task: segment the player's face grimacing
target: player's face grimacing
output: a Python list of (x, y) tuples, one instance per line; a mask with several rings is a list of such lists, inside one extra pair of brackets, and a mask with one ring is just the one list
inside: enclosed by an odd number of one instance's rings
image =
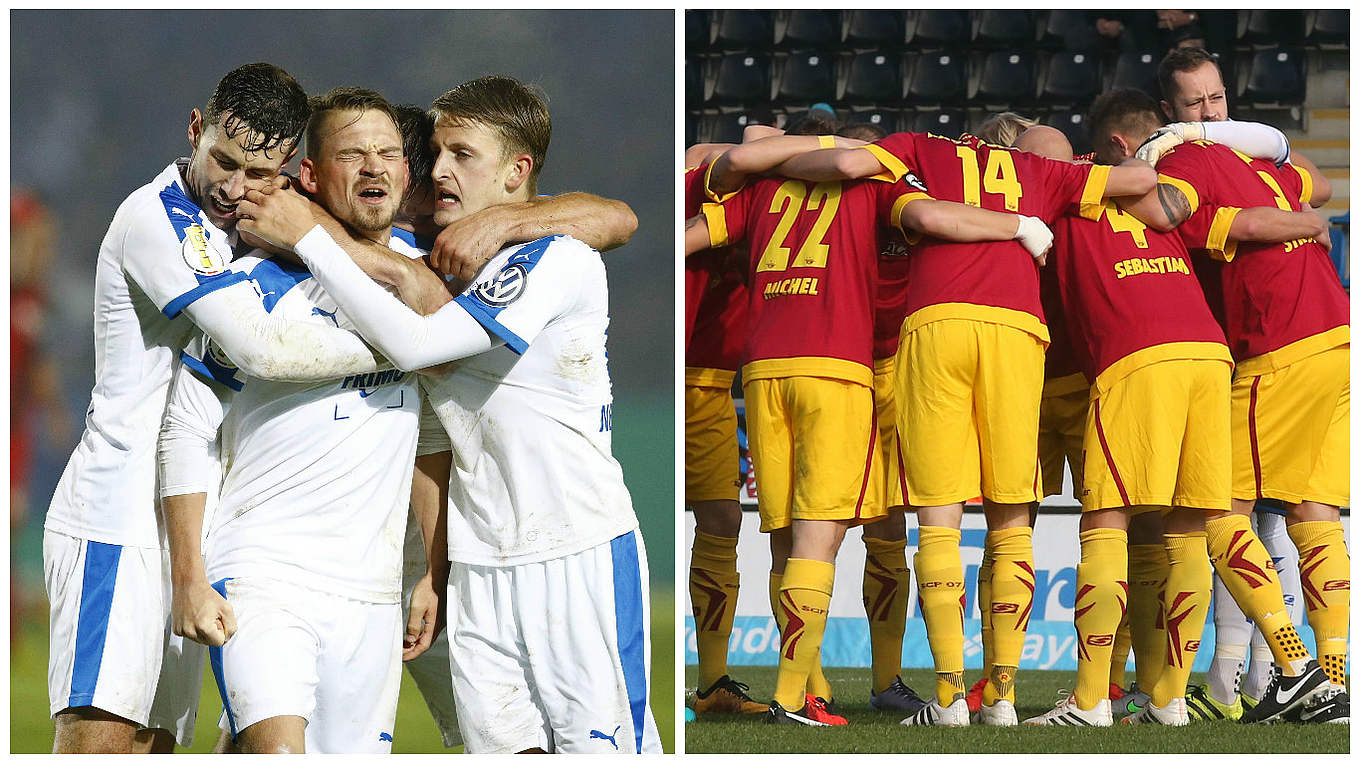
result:
[(338, 111), (327, 116), (327, 129), (322, 130), (322, 143), (316, 153), (303, 161), (300, 179), (304, 187), (313, 193), (316, 200), (338, 219), (363, 233), (384, 233), (390, 228), (400, 208), (409, 178), (399, 130), (388, 115), (378, 110)]
[(242, 129), (232, 136), (227, 135), (221, 124), (227, 124), (230, 113), (224, 113), (217, 124), (205, 124), (199, 109), (193, 109), (187, 134), (194, 149), (184, 176), (191, 194), (210, 221), (220, 229), (230, 230), (236, 223), (236, 207), (248, 189), (258, 189), (278, 176), (284, 165), (291, 156), (292, 145), (257, 151), (246, 151), (245, 147), (258, 137), (248, 129)]
[(431, 144), (435, 159), (432, 175), (435, 187), (434, 222), (442, 228), (463, 217), (493, 205), (507, 202), (515, 187), (519, 187), (520, 156), (505, 156), (504, 144), (495, 130), (476, 121), (455, 121), (442, 118), (435, 123)]
[(1172, 75), (1176, 85), (1176, 92), (1169, 101), (1173, 121), (1182, 122), (1207, 121), (1222, 121), (1227, 119), (1227, 108), (1226, 89), (1217, 66), (1206, 62), (1190, 72), (1176, 72)]

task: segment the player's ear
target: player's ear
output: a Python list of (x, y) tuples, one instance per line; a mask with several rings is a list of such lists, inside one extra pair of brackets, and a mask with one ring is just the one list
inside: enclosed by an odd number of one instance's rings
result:
[(308, 194), (315, 194), (319, 187), (316, 179), (314, 164), (310, 158), (303, 158), (300, 164), (298, 179), (300, 185)]
[(1114, 149), (1114, 154), (1127, 158), (1133, 156), (1136, 151), (1136, 147), (1131, 145), (1122, 135), (1112, 133), (1109, 139)]
[(187, 134), (191, 147), (197, 148), (199, 140), (204, 132), (202, 115), (199, 109), (196, 108), (191, 111)]
[(1168, 121), (1173, 122), (1178, 121), (1175, 116), (1172, 106), (1167, 100), (1160, 101), (1160, 106), (1164, 114)]
[(531, 174), (534, 163), (532, 157), (527, 154), (518, 154), (511, 159), (510, 166), (506, 176), (505, 185), (507, 192), (514, 193), (526, 182)]

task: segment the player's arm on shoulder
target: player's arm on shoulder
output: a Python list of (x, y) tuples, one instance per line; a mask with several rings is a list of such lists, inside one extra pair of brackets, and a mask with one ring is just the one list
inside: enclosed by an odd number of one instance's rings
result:
[(452, 299), (448, 283), (428, 266), (424, 259), (413, 259), (368, 239), (355, 234), (322, 209), (316, 221), (350, 257), (363, 272), (376, 281), (395, 287), (401, 300), (419, 314), (431, 314)]
[(711, 247), (709, 228), (706, 220), (703, 214), (699, 214), (686, 220), (685, 236), (684, 240), (686, 256)]
[(637, 228), (637, 217), (626, 203), (581, 192), (572, 192), (523, 202), (494, 205), (455, 221), (440, 232), (431, 251), (431, 263), (438, 271), (467, 280), (473, 279), (480, 268), (506, 245), (536, 240), (551, 235), (569, 235), (602, 252), (621, 246), (629, 240)]
[(1117, 206), (1123, 211), (1130, 214), (1148, 226), (1160, 232), (1170, 232), (1188, 219), (1196, 209), (1181, 187), (1171, 181), (1159, 181), (1150, 191), (1136, 195), (1120, 195), (1113, 198)]
[(316, 227), (298, 242), (295, 249), (328, 294), (339, 303), (354, 322), (360, 334), (367, 339), (401, 371), (414, 371), (486, 351), (496, 345), (487, 332), (454, 300), (431, 315), (421, 317), (363, 273), (350, 258), (323, 229)]
[(743, 143), (714, 159), (708, 172), (706, 188), (711, 197), (719, 198), (739, 189), (750, 175), (771, 171), (790, 159), (808, 152), (825, 148), (847, 148), (861, 146), (864, 142), (842, 137), (807, 135), (778, 135)]
[(1034, 258), (1039, 259), (1051, 246), (1053, 236), (1047, 225), (1035, 217), (988, 210), (954, 202), (935, 199), (920, 193), (907, 195), (898, 220), (903, 228), (910, 228), (939, 239), (954, 242), (981, 242), (1018, 240)]
[(1237, 212), (1233, 218), (1228, 233), (1229, 240), (1238, 242), (1281, 243), (1310, 238), (1320, 241), (1326, 240), (1326, 247), (1330, 247), (1327, 225), (1318, 212), (1306, 205), (1302, 211), (1287, 211), (1272, 207), (1260, 207), (1243, 209)]
[(210, 452), (227, 405), (226, 389), (203, 381), (184, 362), (176, 366), (169, 400), (158, 440), (158, 460), (160, 493), (170, 549), (171, 578), (173, 587), (172, 622), (173, 632), (209, 646), (221, 646), (236, 630), (235, 615), (226, 600), (211, 587), (205, 573), (201, 550), (202, 526), (208, 490), (216, 485), (210, 479), (216, 469)]
[(736, 146), (731, 143), (699, 143), (689, 147), (685, 153), (684, 165), (687, 169), (702, 166), (715, 159), (725, 151)]
[(1312, 191), (1308, 200), (1309, 205), (1318, 208), (1325, 204), (1331, 199), (1333, 190), (1329, 180), (1311, 160), (1295, 151), (1290, 158), (1290, 163), (1307, 173), (1311, 179)]
[(1153, 190), (1157, 183), (1157, 172), (1151, 165), (1141, 159), (1129, 158), (1120, 164), (1110, 168), (1103, 195), (1104, 198), (1123, 196), (1141, 196)]
[(811, 181), (835, 181), (871, 177), (884, 171), (885, 167), (871, 151), (858, 147), (835, 147), (806, 152), (786, 160), (773, 170), (776, 174)]

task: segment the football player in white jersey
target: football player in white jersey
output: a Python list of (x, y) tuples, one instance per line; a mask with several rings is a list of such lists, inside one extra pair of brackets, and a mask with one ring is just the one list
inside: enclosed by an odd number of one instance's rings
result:
[[(649, 655), (646, 560), (623, 475), (610, 452), (612, 398), (606, 362), (607, 292), (604, 267), (597, 252), (571, 237), (553, 236), (505, 248), (489, 261), (462, 296), (424, 319), (368, 280), (326, 233), (297, 211), (300, 198), (286, 191), (252, 193), (244, 209), (251, 232), (297, 252), (337, 302), (364, 309), (352, 315), (359, 330), (404, 371), (459, 359), (452, 370), (423, 384), (451, 440), (454, 469), (449, 488), (449, 642), (455, 698), (468, 752), (660, 752), (661, 745), (648, 703)], [(551, 132), (548, 113), (540, 98), (512, 78), (493, 76), (467, 82), (442, 96), (433, 104), (437, 223), (447, 224), (479, 209), (532, 198)]]
[[(44, 572), (50, 604), (49, 700), (56, 727), (54, 751), (130, 751), (136, 738), (168, 751), (175, 735), (188, 745), (196, 712), (203, 653), (170, 636), (169, 564), (156, 508), (155, 448), (175, 360), (196, 325), (210, 335), (225, 355), (252, 375), (290, 381), (309, 381), (376, 370), (374, 354), (355, 335), (331, 325), (299, 323), (268, 312), (244, 274), (228, 269), (236, 242), (236, 209), (246, 190), (271, 183), (294, 151), (308, 114), (306, 96), (291, 75), (268, 63), (239, 66), (220, 81), (204, 110), (191, 111), (188, 130), (193, 155), (173, 163), (122, 202), (102, 243), (97, 263), (95, 317), (96, 379), (82, 437), (68, 463), (48, 509), (44, 534)], [(138, 726), (165, 729), (137, 736)]]

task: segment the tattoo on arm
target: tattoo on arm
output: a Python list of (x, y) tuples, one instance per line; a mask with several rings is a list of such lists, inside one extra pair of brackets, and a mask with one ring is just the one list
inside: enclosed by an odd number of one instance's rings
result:
[(1176, 226), (1185, 221), (1191, 215), (1191, 208), (1188, 200), (1180, 189), (1170, 185), (1159, 183), (1157, 187), (1159, 201), (1171, 225)]

